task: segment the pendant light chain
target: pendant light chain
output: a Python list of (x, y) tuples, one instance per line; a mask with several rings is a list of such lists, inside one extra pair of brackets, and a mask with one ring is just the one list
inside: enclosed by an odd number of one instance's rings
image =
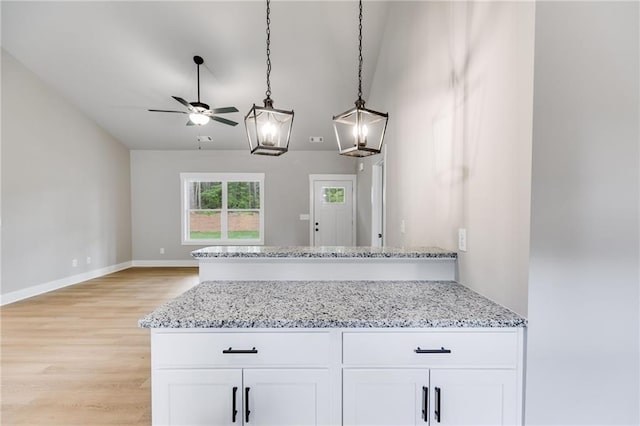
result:
[(266, 33), (267, 37), (266, 42), (267, 66), (267, 89), (265, 93), (267, 98), (270, 99), (271, 92), (270, 79), (271, 68), (270, 51), (270, 0), (267, 0), (267, 5), (266, 18), (267, 26)]
[(358, 100), (362, 102), (362, 69), (363, 65), (362, 44), (362, 29), (363, 11), (362, 0), (360, 0), (359, 3), (359, 66), (358, 77), (359, 81), (358, 90)]

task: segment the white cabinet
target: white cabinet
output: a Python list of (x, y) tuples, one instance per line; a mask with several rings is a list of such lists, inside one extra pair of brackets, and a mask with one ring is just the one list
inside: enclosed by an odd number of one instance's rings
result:
[(242, 371), (238, 369), (232, 370), (162, 370), (154, 372), (153, 379), (152, 403), (153, 409), (153, 423), (159, 425), (182, 426), (217, 426), (236, 425), (240, 424), (240, 418), (242, 379)]
[(514, 425), (522, 423), (521, 407), (522, 349), (522, 333), (497, 329), (468, 330), (458, 329), (436, 329), (407, 331), (344, 331), (343, 336), (343, 420), (345, 425), (414, 425), (428, 423), (432, 425)]
[(427, 423), (434, 425), (486, 426), (511, 425), (518, 424), (516, 406), (516, 377), (513, 371), (506, 370), (410, 369), (345, 369), (343, 376), (343, 419), (345, 425), (356, 426), (390, 425), (403, 426), (423, 425)]
[(469, 425), (480, 426), (513, 425), (520, 424), (517, 417), (516, 388), (517, 382), (515, 372), (508, 370), (439, 370), (435, 369), (430, 372), (431, 405), (430, 413), (431, 425)]
[(259, 426), (309, 426), (329, 424), (329, 383), (327, 370), (280, 369), (268, 370), (237, 369), (229, 370), (169, 369), (158, 371), (154, 377), (153, 410), (153, 423), (159, 425), (182, 426), (221, 426), (249, 424)]
[[(262, 370), (249, 370), (244, 370), (245, 414), (245, 423), (258, 426), (298, 426), (329, 425), (329, 377), (328, 370), (298, 370), (294, 369)], [(247, 409), (249, 413), (247, 418)]]
[(299, 426), (316, 425), (387, 426), (432, 425), (522, 425), (522, 405), (524, 328), (480, 328), (474, 329), (434, 328), (430, 329), (314, 329), (258, 330), (152, 329), (152, 421), (154, 425), (188, 426), (213, 425)]
[(429, 371), (422, 369), (382, 369), (378, 370), (366, 369), (345, 369), (343, 373), (343, 424), (351, 426), (371, 426), (378, 425), (411, 426), (423, 423), (424, 398), (426, 395), (426, 389), (423, 396), (423, 388), (429, 385)]

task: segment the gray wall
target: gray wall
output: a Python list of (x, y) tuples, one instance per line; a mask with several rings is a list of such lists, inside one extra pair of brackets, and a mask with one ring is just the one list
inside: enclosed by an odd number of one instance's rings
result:
[[(127, 149), (50, 88), (9, 54), (2, 50), (2, 288), (3, 294), (131, 260), (131, 243), (129, 153)], [(72, 258), (78, 259), (78, 267), (72, 267)], [(93, 259), (90, 265), (85, 262), (88, 255)]]
[(638, 2), (538, 2), (536, 14), (534, 118), (528, 349), (526, 418), (529, 425), (636, 425), (640, 424), (639, 407), (639, 277), (638, 273), (639, 201), (639, 6)]
[[(534, 4), (513, 2), (401, 2), (390, 8), (382, 50), (379, 56), (368, 107), (389, 112), (390, 116), (387, 138), (386, 189), (387, 229), (385, 244), (404, 246), (433, 245), (457, 251), (457, 229), (467, 228), (468, 251), (459, 255), (459, 281), (521, 314), (527, 314), (527, 299), (533, 75)], [(371, 164), (378, 159), (365, 159), (365, 172), (359, 172), (359, 207), (370, 205), (370, 182)], [(369, 214), (360, 212), (359, 243), (368, 242)], [(401, 220), (405, 222), (406, 233), (400, 233)]]
[[(131, 152), (131, 170), (133, 253), (134, 260), (191, 260), (190, 252), (200, 246), (181, 245), (180, 188), (180, 172), (256, 172), (265, 173), (265, 245), (309, 245), (309, 222), (300, 220), (298, 215), (309, 212), (309, 174), (329, 173), (350, 174), (356, 172), (354, 159), (338, 155), (337, 151), (291, 151), (280, 157), (253, 156), (247, 150), (229, 151), (192, 150), (188, 151), (135, 151)], [(165, 247), (165, 254), (161, 255), (158, 250)]]

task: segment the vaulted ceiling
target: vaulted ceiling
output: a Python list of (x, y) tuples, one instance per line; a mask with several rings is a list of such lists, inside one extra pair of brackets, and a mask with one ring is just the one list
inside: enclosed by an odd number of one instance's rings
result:
[[(2, 47), (130, 149), (192, 149), (198, 146), (197, 135), (212, 136), (213, 142), (201, 144), (203, 149), (247, 149), (243, 119), (253, 103), (261, 104), (266, 90), (266, 3), (262, 1), (72, 2), (46, 2), (1, 1)], [(331, 120), (332, 116), (352, 107), (357, 95), (357, 59), (358, 3), (354, 1), (273, 1), (271, 7), (272, 97), (276, 108), (294, 109), (295, 117), (290, 150), (322, 149), (335, 150), (336, 146)], [(182, 108), (171, 96), (178, 96), (190, 101), (196, 100), (196, 68), (193, 55), (201, 55), (206, 62), (201, 70), (201, 100), (212, 107), (235, 106), (240, 112), (222, 116), (241, 123), (235, 128), (212, 122), (205, 126), (185, 126), (186, 115), (147, 112), (149, 108), (174, 110)], [(383, 35), (387, 2), (364, 2), (364, 93), (368, 93)], [(309, 144), (309, 136), (324, 136), (324, 144)]]

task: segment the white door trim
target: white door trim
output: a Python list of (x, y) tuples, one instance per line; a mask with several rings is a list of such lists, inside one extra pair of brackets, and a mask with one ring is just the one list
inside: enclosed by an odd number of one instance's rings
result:
[[(384, 159), (382, 159), (372, 165), (371, 209), (371, 246), (376, 247), (384, 247), (384, 241), (385, 237), (384, 228), (384, 223), (386, 215), (384, 199)], [(381, 241), (377, 234), (382, 234), (382, 239)], [(378, 229), (378, 223), (380, 223), (380, 227)]]
[(310, 197), (309, 201), (310, 211), (309, 215), (310, 219), (309, 224), (310, 242), (309, 246), (314, 246), (315, 232), (314, 233), (315, 222), (314, 199), (315, 193), (314, 184), (316, 181), (337, 180), (352, 180), (352, 239), (354, 246), (356, 242), (356, 230), (357, 226), (356, 219), (356, 213), (357, 211), (356, 206), (357, 178), (355, 174), (309, 174), (309, 181), (310, 189), (309, 193)]

